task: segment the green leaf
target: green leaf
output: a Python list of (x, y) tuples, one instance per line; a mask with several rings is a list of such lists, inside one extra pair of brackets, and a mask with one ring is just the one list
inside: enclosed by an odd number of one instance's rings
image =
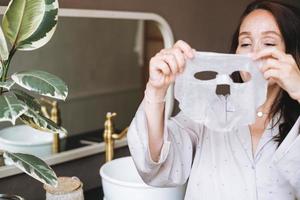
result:
[(44, 0), (44, 1), (46, 5), (46, 10), (44, 14), (43, 19), (38, 28), (30, 37), (25, 40), (21, 42), (18, 48), (20, 50), (33, 50), (41, 47), (47, 43), (52, 37), (56, 29), (58, 16), (58, 0)]
[(28, 109), (27, 105), (21, 101), (18, 100), (15, 95), (10, 93), (6, 93), (6, 94), (0, 96), (0, 121), (9, 121), (13, 124), (15, 124), (16, 119), (27, 111)]
[(21, 90), (17, 89), (12, 89), (11, 91), (15, 94), (17, 98), (23, 102), (30, 108), (36, 112), (38, 112), (38, 114), (41, 110), (41, 106), (38, 100), (33, 97), (25, 92)]
[(28, 71), (20, 72), (13, 74), (11, 78), (19, 85), (24, 88), (30, 91), (34, 91), (40, 94), (41, 95), (50, 97), (58, 99), (65, 100), (67, 96), (68, 92), (68, 89), (66, 85), (61, 79), (54, 75), (47, 72), (42, 71), (32, 70), (33, 71)]
[(0, 28), (0, 60), (3, 61), (7, 60), (8, 58), (9, 53), (8, 50), (6, 40), (3, 33), (1, 26)]
[(15, 47), (20, 50), (33, 50), (38, 48), (42, 46), (48, 42), (51, 38), (56, 28), (57, 23), (58, 5), (58, 0), (11, 0), (5, 13), (3, 19), (2, 23), (4, 34)]
[(43, 130), (41, 131), (46, 131), (54, 133), (68, 134), (65, 128), (59, 126), (55, 123), (49, 119), (45, 117), (40, 114), (29, 108), (24, 114), (20, 116), (20, 119), (26, 124), (36, 129)]
[(5, 82), (0, 82), (0, 87), (5, 88), (5, 89), (10, 90), (11, 87), (13, 86), (15, 82), (12, 80), (8, 80)]
[(58, 184), (57, 177), (54, 171), (42, 160), (32, 155), (17, 153), (4, 152), (4, 158), (11, 162), (13, 162), (16, 167), (17, 167), (30, 176), (41, 182), (55, 187)]
[(3, 17), (2, 25), (5, 36), (8, 38), (12, 45), (18, 47), (18, 44), (32, 35), (37, 29), (43, 18), (45, 10), (45, 5), (44, 0), (11, 0)]

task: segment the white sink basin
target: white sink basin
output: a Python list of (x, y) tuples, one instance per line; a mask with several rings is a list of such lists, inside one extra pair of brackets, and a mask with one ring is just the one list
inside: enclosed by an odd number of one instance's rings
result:
[(142, 180), (138, 173), (131, 157), (123, 157), (109, 162), (103, 165), (100, 170), (100, 174), (102, 178), (102, 185), (104, 193), (104, 200), (183, 200), (185, 192), (186, 185), (181, 186), (177, 187), (170, 187), (164, 188), (152, 187), (145, 184)]
[[(27, 125), (17, 125), (0, 130), (0, 150), (6, 150), (12, 152), (26, 153), (34, 155), (39, 157), (44, 158), (52, 154), (52, 148), (53, 134), (51, 133), (38, 130), (34, 129)], [(60, 134), (60, 138), (62, 139), (67, 136)]]

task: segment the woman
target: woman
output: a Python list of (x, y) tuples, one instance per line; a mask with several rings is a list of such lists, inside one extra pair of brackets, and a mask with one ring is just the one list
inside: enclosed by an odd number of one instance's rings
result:
[[(164, 99), (168, 87), (175, 79), (176, 75), (182, 73), (187, 59), (193, 58), (194, 50), (185, 42), (179, 41), (170, 49), (163, 49), (150, 60), (150, 75), (145, 92), (145, 97), (133, 120), (128, 133), (128, 140), (131, 153), (140, 175), (147, 184), (155, 186), (174, 186), (184, 184), (189, 178), (185, 200), (236, 200), (258, 199), (265, 200), (289, 200), (300, 199), (300, 138), (299, 134), (300, 120), (299, 116), (300, 112), (300, 14), (299, 10), (289, 6), (271, 1), (255, 1), (248, 6), (243, 15), (239, 26), (233, 38), (232, 51), (238, 54), (251, 54), (255, 60), (263, 60), (263, 65), (260, 69), (268, 83), (267, 101), (256, 111), (262, 113), (252, 125), (239, 127), (233, 131), (224, 133), (211, 130), (200, 124), (194, 123), (181, 113), (169, 120), (164, 119)], [(244, 74), (235, 74), (234, 79), (243, 81), (247, 78)]]

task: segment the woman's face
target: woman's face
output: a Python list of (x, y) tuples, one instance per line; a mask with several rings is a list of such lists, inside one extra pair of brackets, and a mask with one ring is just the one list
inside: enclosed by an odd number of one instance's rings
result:
[[(268, 48), (276, 48), (280, 50), (285, 52), (285, 46), (283, 38), (277, 23), (275, 19), (271, 13), (262, 9), (258, 9), (253, 11), (248, 15), (246, 16), (241, 25), (239, 35), (238, 42), (238, 46), (236, 52), (238, 54), (251, 54), (256, 53), (263, 49)], [(242, 78), (245, 82), (250, 79), (250, 75), (247, 73), (241, 73)], [(272, 81), (268, 83), (273, 85)]]

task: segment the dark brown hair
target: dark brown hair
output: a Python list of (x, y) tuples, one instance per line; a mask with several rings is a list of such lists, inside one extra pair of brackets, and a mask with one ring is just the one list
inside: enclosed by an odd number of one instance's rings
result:
[[(265, 0), (258, 0), (249, 4), (246, 9), (242, 15), (240, 20), (239, 25), (233, 36), (231, 48), (230, 52), (235, 53), (238, 46), (238, 40), (240, 28), (241, 24), (246, 16), (253, 11), (258, 9), (262, 9), (270, 12), (274, 17), (278, 25), (284, 40), (286, 48), (286, 53), (293, 56), (299, 68), (300, 64), (300, 11), (298, 8), (275, 1)], [(278, 121), (273, 122), (273, 127), (279, 123), (279, 133), (274, 139), (279, 142), (279, 146), (293, 126), (300, 114), (300, 104), (295, 100), (290, 97), (287, 92), (282, 89), (277, 96), (275, 101), (271, 108), (271, 117), (278, 113), (280, 117)], [(238, 72), (233, 75), (233, 79), (238, 82), (243, 82)]]

